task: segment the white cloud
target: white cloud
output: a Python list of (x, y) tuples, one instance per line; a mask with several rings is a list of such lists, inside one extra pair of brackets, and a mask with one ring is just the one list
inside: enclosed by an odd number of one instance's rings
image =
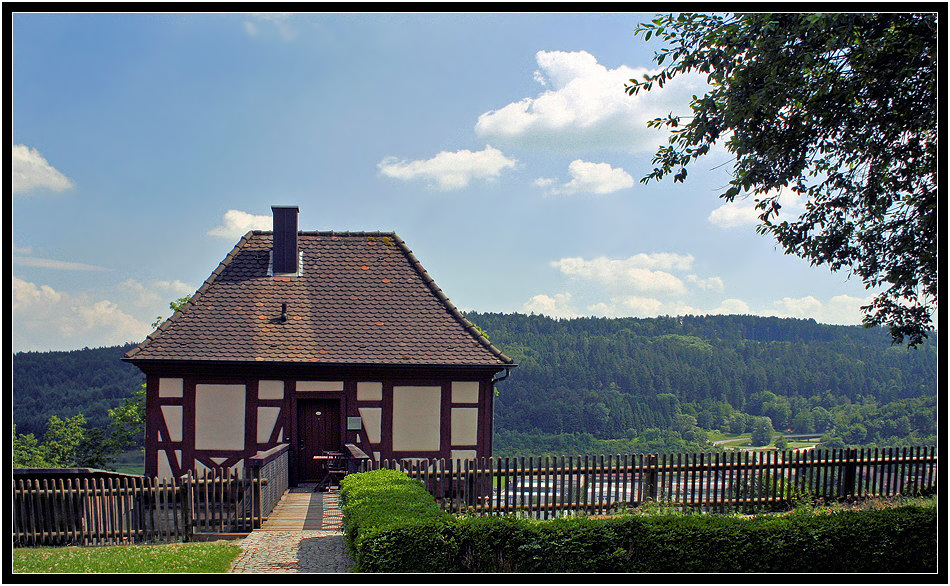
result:
[(73, 295), (56, 291), (47, 285), (37, 285), (14, 276), (12, 282), (12, 293), (13, 345), (16, 350), (35, 350), (66, 349), (87, 346), (115, 345), (131, 341), (140, 341), (151, 332), (150, 326), (121, 310), (117, 304), (109, 300), (94, 300), (85, 295)]
[(748, 304), (742, 300), (733, 298), (729, 298), (722, 301), (719, 307), (707, 313), (709, 314), (714, 315), (748, 315), (752, 313)]
[(587, 314), (614, 317), (632, 316), (643, 317), (666, 315), (699, 314), (703, 312), (686, 303), (693, 298), (685, 296), (699, 292), (703, 295), (725, 289), (722, 279), (717, 276), (704, 278), (692, 273), (694, 257), (688, 254), (666, 253), (642, 253), (621, 259), (599, 257), (588, 259), (577, 257), (563, 258), (550, 264), (563, 274), (583, 281), (590, 301), (586, 306)]
[(35, 149), (22, 145), (13, 145), (12, 152), (12, 166), (11, 171), (12, 193), (16, 195), (44, 189), (55, 191), (63, 191), (73, 187), (73, 183), (62, 173), (50, 165), (44, 157)]
[(155, 281), (152, 286), (181, 296), (193, 294), (196, 290), (196, 288), (177, 279), (172, 281), (163, 280)]
[(869, 304), (873, 301), (873, 296), (869, 296), (861, 298), (843, 294), (831, 298), (826, 306), (825, 319), (828, 320), (823, 323), (838, 324), (857, 324), (862, 323), (864, 314), (860, 308)]
[(58, 270), (96, 271), (103, 271), (110, 270), (103, 267), (81, 263), (31, 257), (15, 256), (12, 258), (13, 264)]
[(861, 323), (863, 316), (860, 307), (871, 303), (872, 297), (860, 298), (847, 295), (840, 295), (832, 298), (825, 304), (813, 296), (807, 296), (799, 298), (786, 297), (779, 301), (774, 302), (772, 309), (758, 312), (762, 315), (773, 315), (779, 317), (801, 318), (803, 319), (812, 318), (821, 323), (843, 325), (852, 325)]
[(579, 316), (578, 312), (571, 306), (572, 295), (569, 293), (557, 293), (553, 297), (543, 294), (535, 295), (527, 302), (523, 304), (522, 308), (525, 313), (533, 313), (550, 317), (559, 318), (573, 318)]
[(625, 259), (611, 259), (604, 256), (588, 260), (579, 257), (565, 258), (552, 262), (552, 266), (560, 270), (563, 274), (591, 281), (612, 288), (632, 289), (641, 292), (651, 292), (655, 294), (679, 295), (686, 292), (685, 283), (667, 270), (689, 270), (693, 260), (692, 255), (681, 255), (670, 253), (656, 253), (648, 255), (642, 253)]
[(609, 69), (598, 63), (595, 57), (587, 52), (540, 51), (535, 55), (540, 69), (533, 76), (547, 90), (535, 97), (527, 97), (481, 115), (474, 127), (479, 136), (495, 141), (513, 144), (521, 147), (548, 148), (576, 153), (593, 147), (634, 152), (653, 152), (665, 138), (665, 134), (646, 127), (647, 121), (676, 112), (688, 112), (691, 94), (705, 93), (706, 83), (699, 74), (679, 75), (663, 87), (629, 97), (623, 85), (633, 78), (639, 78), (650, 70), (625, 66)]
[[(725, 203), (711, 212), (708, 218), (709, 222), (720, 227), (727, 228), (745, 225), (754, 225), (760, 222), (759, 217), (764, 211), (755, 207), (755, 199), (737, 199)], [(796, 215), (804, 209), (801, 196), (786, 187), (778, 191), (778, 200), (781, 206), (780, 213), (791, 213)]]
[(704, 279), (692, 274), (686, 277), (687, 282), (694, 284), (701, 289), (709, 291), (722, 291), (724, 288), (724, 283), (720, 277), (712, 277)]
[(264, 215), (254, 215), (238, 210), (227, 210), (223, 217), (222, 224), (208, 231), (207, 234), (232, 240), (239, 238), (251, 230), (271, 230), (273, 226), (273, 217)]
[[(118, 343), (128, 341), (141, 341), (149, 332), (150, 328), (135, 318), (119, 309), (118, 305), (108, 300), (100, 300), (88, 305), (80, 305), (71, 308), (77, 317), (75, 326), (78, 333), (83, 333), (98, 330), (108, 329), (108, 334)], [(64, 323), (69, 324), (68, 320)]]
[(138, 307), (146, 307), (164, 304), (167, 308), (167, 303), (172, 300), (173, 295), (176, 298), (195, 293), (195, 288), (179, 280), (170, 281), (166, 280), (154, 281), (150, 286), (146, 286), (138, 281), (130, 278), (119, 284), (120, 289), (130, 291), (136, 296), (131, 303)]
[(822, 303), (812, 295), (800, 298), (794, 298), (786, 297), (779, 301), (774, 302), (774, 306), (781, 315), (789, 317), (804, 317), (813, 316), (823, 308)]
[(12, 308), (14, 312), (31, 307), (38, 307), (46, 305), (55, 305), (62, 299), (62, 295), (46, 285), (42, 285), (38, 286), (14, 276), (13, 279), (13, 303)]
[(680, 301), (665, 301), (654, 298), (631, 295), (611, 297), (608, 302), (601, 302), (588, 306), (588, 310), (591, 314), (607, 317), (654, 317), (664, 315), (675, 315), (698, 314), (699, 312), (693, 307)]
[(759, 215), (763, 212), (754, 207), (754, 203), (748, 203), (744, 201), (733, 201), (725, 203), (711, 212), (708, 218), (709, 222), (720, 227), (727, 228), (744, 225), (757, 224), (759, 221)]
[(644, 317), (655, 316), (663, 314), (664, 303), (657, 299), (638, 296), (613, 297), (609, 302), (601, 302), (588, 306), (588, 310), (593, 314), (608, 317), (630, 317), (635, 316)]
[(137, 306), (146, 307), (157, 303), (161, 301), (161, 297), (152, 289), (147, 287), (136, 280), (131, 278), (119, 284), (120, 289), (124, 289), (130, 291), (137, 296), (132, 303)]
[(386, 157), (377, 165), (383, 175), (400, 180), (425, 179), (435, 182), (439, 189), (444, 191), (466, 187), (474, 179), (492, 179), (498, 177), (502, 170), (514, 167), (518, 161), (507, 157), (499, 150), (487, 144), (484, 150), (474, 152), (467, 150), (452, 152), (441, 152), (431, 159), (411, 161), (398, 160), (394, 157)]
[(846, 295), (835, 296), (825, 303), (811, 295), (799, 298), (784, 298), (765, 308), (752, 308), (744, 299), (728, 298), (721, 301), (718, 307), (710, 309), (692, 306), (677, 300), (664, 300), (651, 297), (632, 295), (613, 296), (608, 301), (591, 304), (586, 308), (590, 314), (608, 317), (654, 317), (664, 315), (746, 315), (772, 316), (784, 318), (813, 319), (820, 323), (842, 325), (860, 325), (863, 315), (859, 308), (871, 301), (870, 297), (864, 299)]
[[(579, 193), (605, 194), (634, 186), (634, 179), (621, 168), (613, 168), (609, 163), (593, 163), (578, 159), (571, 162), (568, 170), (573, 179), (569, 182), (551, 189), (552, 193), (574, 194)], [(545, 187), (553, 183), (553, 179), (540, 178), (535, 181), (535, 185)]]

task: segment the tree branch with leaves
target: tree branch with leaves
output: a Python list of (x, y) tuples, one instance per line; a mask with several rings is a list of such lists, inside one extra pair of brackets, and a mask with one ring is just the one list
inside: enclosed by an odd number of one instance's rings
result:
[[(889, 326), (893, 342), (917, 346), (928, 336), (937, 307), (937, 159), (938, 143), (937, 88), (937, 19), (935, 14), (778, 14), (759, 13), (727, 15), (684, 14), (659, 16), (635, 29), (645, 40), (658, 39), (665, 45), (653, 57), (663, 69), (625, 86), (630, 96), (662, 86), (678, 75), (693, 72), (705, 74), (710, 90), (703, 96), (692, 96), (690, 116), (671, 114), (647, 124), (670, 131), (669, 143), (657, 149), (653, 169), (641, 182), (659, 181), (672, 174), (674, 182), (686, 181), (688, 166), (720, 142), (735, 158), (729, 183), (719, 197), (731, 202), (738, 197), (753, 197), (760, 214), (757, 232), (774, 237), (787, 252), (836, 271), (845, 269), (862, 280), (867, 289), (883, 288), (863, 310), (865, 326)], [(780, 191), (789, 190), (804, 200), (804, 212), (795, 218), (780, 219)]]

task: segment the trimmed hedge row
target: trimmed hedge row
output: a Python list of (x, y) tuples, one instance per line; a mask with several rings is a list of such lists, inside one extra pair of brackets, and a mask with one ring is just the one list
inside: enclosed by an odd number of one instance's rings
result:
[(370, 472), (346, 475), (341, 481), (340, 502), (344, 515), (343, 524), (347, 549), (357, 571), (384, 572), (414, 571), (423, 572), (443, 572), (452, 567), (455, 545), (448, 528), (453, 517), (438, 506), (434, 499), (419, 482), (408, 478), (404, 473), (390, 470), (378, 470)]
[(368, 572), (933, 572), (937, 570), (937, 507), (905, 507), (820, 514), (805, 513), (747, 518), (713, 515), (625, 516), (603, 519), (576, 517), (539, 521), (513, 516), (453, 516), (441, 510), (421, 484), (398, 472), (381, 470), (346, 476), (341, 486), (346, 542), (357, 571)]

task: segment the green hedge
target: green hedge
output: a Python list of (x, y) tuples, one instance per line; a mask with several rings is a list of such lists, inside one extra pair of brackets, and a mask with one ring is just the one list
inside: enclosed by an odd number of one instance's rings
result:
[(347, 543), (357, 571), (372, 572), (935, 572), (937, 565), (937, 507), (905, 507), (820, 514), (808, 513), (747, 518), (716, 515), (643, 515), (598, 519), (578, 517), (539, 521), (510, 516), (453, 516), (443, 512), (421, 485), (399, 472), (377, 471), (347, 476), (340, 489)]
[(344, 516), (345, 543), (357, 571), (376, 572), (396, 572), (405, 571), (438, 572), (451, 567), (455, 556), (454, 541), (448, 529), (453, 517), (439, 508), (434, 499), (419, 482), (409, 479), (404, 473), (387, 470), (376, 471), (347, 475), (341, 482), (340, 500)]

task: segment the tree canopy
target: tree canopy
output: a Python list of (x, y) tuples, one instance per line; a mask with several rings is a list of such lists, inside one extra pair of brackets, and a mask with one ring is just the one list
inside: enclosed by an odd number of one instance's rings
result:
[[(705, 95), (692, 97), (690, 116), (674, 114), (651, 121), (649, 126), (671, 129), (669, 144), (660, 147), (654, 158), (654, 170), (641, 181), (660, 180), (673, 173), (674, 183), (686, 180), (688, 164), (705, 155), (719, 141), (735, 158), (730, 181), (719, 196), (727, 201), (752, 196), (760, 213), (758, 232), (773, 236), (787, 252), (834, 270), (844, 269), (861, 278), (867, 288), (884, 288), (864, 310), (864, 325), (888, 325), (893, 342), (917, 346), (928, 335), (937, 306), (937, 82), (938, 31), (936, 14), (887, 13), (839, 14), (760, 13), (728, 15), (684, 14), (661, 16), (635, 30), (647, 40), (658, 38), (666, 45), (653, 56), (662, 69), (625, 86), (630, 95), (660, 87), (681, 73), (704, 73), (711, 88)], [(780, 192), (804, 199), (804, 211), (796, 217), (780, 220)]]
[(122, 453), (143, 443), (145, 427), (145, 405), (146, 385), (142, 384), (139, 390), (126, 397), (121, 405), (107, 411), (111, 421), (108, 428), (96, 427), (87, 428), (85, 416), (81, 413), (62, 419), (55, 415), (48, 419), (42, 444), (33, 433), (18, 434), (14, 423), (13, 430), (13, 467), (48, 468), (60, 468), (73, 466), (103, 468), (111, 466)]

